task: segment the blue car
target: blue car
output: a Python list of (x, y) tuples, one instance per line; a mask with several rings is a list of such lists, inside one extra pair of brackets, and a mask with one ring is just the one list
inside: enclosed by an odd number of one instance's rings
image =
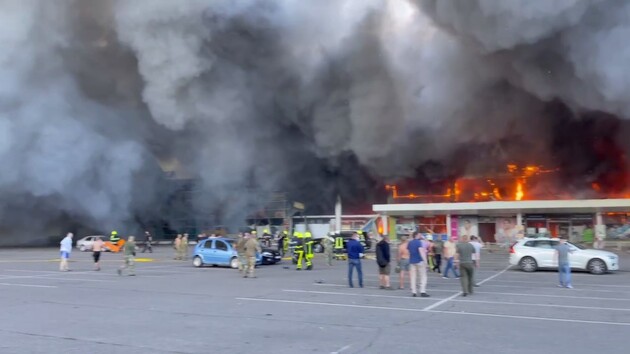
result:
[[(235, 240), (226, 238), (212, 238), (210, 239), (202, 240), (195, 246), (193, 257), (193, 265), (196, 267), (201, 267), (205, 265), (220, 266), (228, 266), (232, 268), (238, 268), (238, 257), (235, 248)], [(256, 259), (256, 265), (262, 264), (262, 255), (257, 252)]]

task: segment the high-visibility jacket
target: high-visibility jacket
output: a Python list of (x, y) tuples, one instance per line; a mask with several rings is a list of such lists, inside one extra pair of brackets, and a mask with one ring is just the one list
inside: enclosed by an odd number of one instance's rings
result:
[(336, 237), (335, 240), (335, 249), (343, 249), (343, 237)]
[(115, 243), (117, 243), (120, 239), (120, 237), (116, 234), (112, 234), (110, 237), (110, 242)]

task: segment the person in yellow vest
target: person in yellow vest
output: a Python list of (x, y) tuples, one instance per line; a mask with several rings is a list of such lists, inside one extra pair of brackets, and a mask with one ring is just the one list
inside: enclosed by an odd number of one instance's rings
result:
[(109, 239), (112, 244), (113, 245), (117, 245), (120, 240), (120, 236), (119, 238), (117, 231), (112, 231)]
[(342, 235), (338, 235), (334, 238), (335, 242), (334, 247), (334, 251), (336, 258), (341, 259), (345, 259), (344, 252), (344, 246), (343, 237), (340, 236)]
[(297, 259), (296, 266), (296, 270), (302, 270), (302, 266), (304, 255), (304, 235), (298, 231), (294, 232), (294, 236), (296, 243), (295, 247), (294, 248), (294, 254), (296, 255)]
[(313, 243), (314, 243), (311, 232), (307, 230), (304, 234), (304, 249), (306, 264), (306, 270), (312, 270), (313, 267), (312, 260), (314, 258), (313, 249)]

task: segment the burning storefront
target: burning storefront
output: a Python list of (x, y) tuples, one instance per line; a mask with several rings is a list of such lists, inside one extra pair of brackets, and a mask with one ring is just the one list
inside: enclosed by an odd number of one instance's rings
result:
[(389, 224), (389, 232), (392, 237), (416, 230), (422, 232), (457, 238), (462, 235), (479, 235), (487, 242), (506, 245), (521, 237), (543, 235), (567, 238), (574, 242), (592, 243), (597, 235), (610, 240), (630, 239), (630, 200), (624, 188), (627, 182), (627, 175), (615, 172), (616, 178), (599, 177), (591, 182), (589, 188), (581, 190), (577, 195), (561, 183), (563, 171), (559, 168), (549, 168), (539, 165), (518, 165), (510, 163), (506, 165), (503, 172), (464, 176), (435, 182), (428, 186), (424, 184), (424, 192), (418, 192), (418, 184), (411, 183), (389, 184), (384, 187), (389, 193), (388, 204), (373, 205), (373, 210), (384, 216), (383, 221)]

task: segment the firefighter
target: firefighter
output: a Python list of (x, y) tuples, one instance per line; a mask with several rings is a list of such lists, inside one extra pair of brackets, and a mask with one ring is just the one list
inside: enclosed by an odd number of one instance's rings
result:
[(296, 231), (294, 234), (295, 241), (296, 243), (294, 249), (294, 253), (297, 257), (296, 270), (302, 270), (302, 266), (304, 255), (304, 235), (301, 233)]
[(304, 246), (306, 265), (306, 270), (312, 270), (313, 267), (312, 260), (314, 258), (313, 249), (313, 243), (314, 243), (311, 232), (307, 230), (304, 234)]
[(120, 236), (119, 238), (117, 231), (112, 231), (110, 237), (110, 241), (112, 244), (113, 245), (117, 245), (120, 240)]
[(335, 242), (334, 249), (335, 257), (339, 259), (343, 259), (345, 258), (344, 253), (344, 249), (343, 236), (342, 238), (340, 234), (335, 237)]

